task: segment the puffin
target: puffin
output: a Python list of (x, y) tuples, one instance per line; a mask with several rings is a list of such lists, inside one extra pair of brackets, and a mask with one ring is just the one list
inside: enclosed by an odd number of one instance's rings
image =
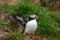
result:
[(33, 40), (35, 37), (34, 33), (36, 30), (38, 25), (37, 22), (38, 16), (34, 14), (30, 14), (28, 19), (30, 20), (26, 21), (25, 21), (23, 17), (12, 15), (9, 16), (10, 19), (14, 22), (20, 25), (23, 25), (24, 30), (23, 28), (23, 34), (26, 38), (31, 37)]

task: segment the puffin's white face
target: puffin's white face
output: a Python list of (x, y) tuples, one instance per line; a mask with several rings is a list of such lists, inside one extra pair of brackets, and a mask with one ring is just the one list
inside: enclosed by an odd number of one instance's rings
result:
[(39, 18), (35, 15), (33, 14), (29, 16), (31, 17), (29, 18), (33, 19), (37, 19)]
[(35, 18), (37, 16), (35, 15), (30, 15), (31, 18)]

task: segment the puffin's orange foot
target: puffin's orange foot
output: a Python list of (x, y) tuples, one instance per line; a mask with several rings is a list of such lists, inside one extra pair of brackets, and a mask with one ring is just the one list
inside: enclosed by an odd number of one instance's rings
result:
[(32, 39), (35, 39), (35, 35), (33, 33), (32, 35)]

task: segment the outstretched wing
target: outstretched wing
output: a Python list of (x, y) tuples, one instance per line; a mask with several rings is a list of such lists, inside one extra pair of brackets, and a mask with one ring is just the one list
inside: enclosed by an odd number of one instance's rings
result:
[(18, 16), (12, 15), (10, 15), (9, 18), (14, 22), (20, 24), (24, 26), (26, 25), (26, 23), (23, 18)]

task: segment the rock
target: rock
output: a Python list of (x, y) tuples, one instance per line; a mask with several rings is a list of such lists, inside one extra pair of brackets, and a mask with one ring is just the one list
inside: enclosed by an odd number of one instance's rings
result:
[(1, 31), (0, 32), (0, 40), (9, 40), (8, 36), (6, 35), (9, 33)]
[(10, 5), (16, 5), (14, 4), (18, 1), (16, 0), (0, 0), (0, 4), (5, 4), (6, 3)]
[(4, 21), (5, 17), (5, 13), (2, 9), (0, 12), (0, 21)]

